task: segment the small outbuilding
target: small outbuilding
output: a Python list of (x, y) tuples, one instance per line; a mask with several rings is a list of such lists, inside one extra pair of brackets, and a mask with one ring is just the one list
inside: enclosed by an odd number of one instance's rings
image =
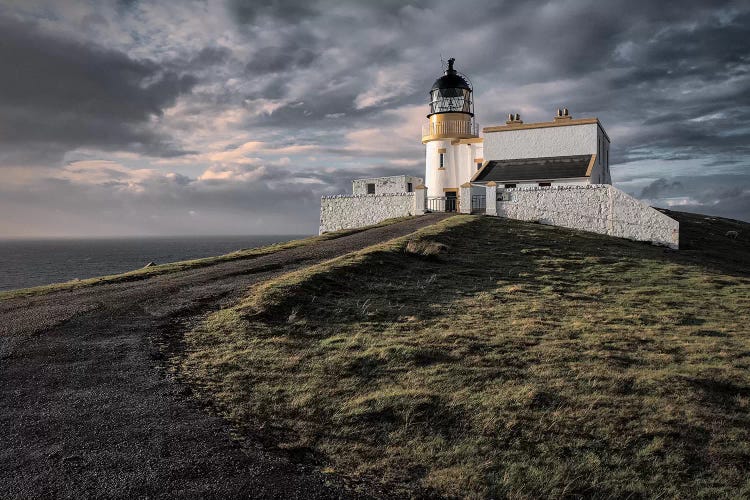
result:
[(354, 195), (374, 195), (387, 194), (406, 193), (413, 192), (416, 186), (423, 184), (423, 179), (419, 177), (406, 175), (399, 175), (395, 176), (391, 176), (368, 178), (356, 179), (352, 181), (352, 190)]

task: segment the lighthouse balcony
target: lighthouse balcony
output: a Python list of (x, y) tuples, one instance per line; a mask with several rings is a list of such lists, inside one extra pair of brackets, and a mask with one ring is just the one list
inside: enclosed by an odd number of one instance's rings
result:
[(473, 118), (464, 120), (457, 120), (431, 121), (427, 124), (423, 124), (422, 131), (422, 142), (425, 143), (432, 140), (443, 139), (461, 139), (478, 137), (479, 133), (479, 127)]

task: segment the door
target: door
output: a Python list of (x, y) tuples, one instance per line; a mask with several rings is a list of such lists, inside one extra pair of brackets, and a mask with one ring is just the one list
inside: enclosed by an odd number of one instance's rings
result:
[(445, 191), (446, 198), (446, 202), (445, 211), (448, 212), (456, 212), (457, 208), (457, 191)]

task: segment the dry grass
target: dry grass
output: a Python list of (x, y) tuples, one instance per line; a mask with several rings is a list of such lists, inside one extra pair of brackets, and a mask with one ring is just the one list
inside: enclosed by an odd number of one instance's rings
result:
[(447, 246), (441, 243), (440, 243), (426, 239), (410, 239), (406, 245), (405, 252), (409, 254), (421, 256), (428, 258), (435, 258), (444, 253), (448, 250)]
[[(709, 258), (701, 265), (700, 244), (684, 254), (640, 244), (551, 227), (489, 218), (455, 217), (403, 238), (284, 276), (259, 286), (238, 306), (213, 314), (187, 338), (188, 351), (174, 363), (181, 377), (243, 431), (263, 436), (270, 445), (288, 449), (328, 471), (384, 483), (395, 494), (477, 497), (717, 497), (750, 495), (750, 278), (740, 269)], [(748, 245), (741, 241), (724, 261), (748, 262)], [(429, 259), (422, 250), (434, 244), (444, 249)]]

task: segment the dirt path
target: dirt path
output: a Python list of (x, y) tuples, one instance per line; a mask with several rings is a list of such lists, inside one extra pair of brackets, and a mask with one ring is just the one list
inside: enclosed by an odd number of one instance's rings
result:
[(443, 218), (440, 214), (427, 216), (269, 255), (160, 276), (141, 281), (105, 285), (0, 301), (0, 498), (181, 496), (186, 497), (319, 498), (352, 497), (352, 493), (340, 482), (261, 448), (259, 444), (233, 440), (226, 422), (211, 415), (191, 398), (187, 389), (169, 378), (162, 361), (165, 342), (173, 348), (186, 328), (208, 312), (238, 300), (250, 286), (264, 279), (409, 233)]

